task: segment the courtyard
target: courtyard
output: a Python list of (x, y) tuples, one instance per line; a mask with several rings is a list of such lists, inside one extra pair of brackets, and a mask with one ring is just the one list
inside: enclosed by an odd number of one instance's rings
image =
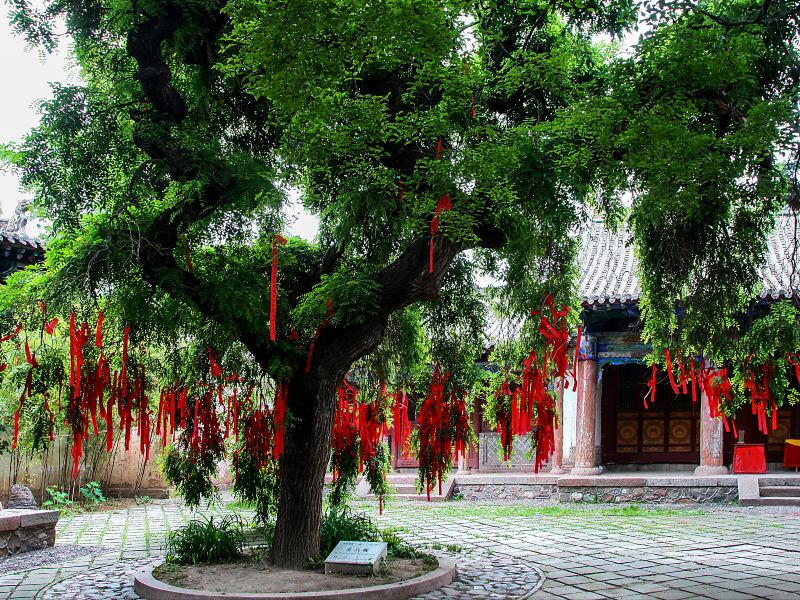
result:
[[(383, 527), (394, 528), (408, 541), (429, 547), (435, 554), (454, 556), (459, 566), (458, 580), (424, 598), (564, 598), (575, 600), (610, 598), (708, 598), (726, 600), (753, 598), (796, 598), (800, 592), (800, 554), (796, 543), (800, 536), (800, 510), (793, 508), (685, 507), (659, 507), (590, 505), (581, 507), (513, 504), (485, 504), (457, 501), (435, 504), (413, 502), (391, 503), (380, 517), (374, 504), (357, 504)], [(59, 521), (56, 548), (14, 556), (0, 565), (0, 598), (73, 599), (138, 599), (131, 583), (135, 570), (163, 559), (166, 534), (190, 521), (194, 513), (177, 500), (163, 500), (125, 509), (65, 516)], [(203, 509), (205, 516), (236, 512), (246, 519), (252, 514), (226, 498), (217, 506)]]

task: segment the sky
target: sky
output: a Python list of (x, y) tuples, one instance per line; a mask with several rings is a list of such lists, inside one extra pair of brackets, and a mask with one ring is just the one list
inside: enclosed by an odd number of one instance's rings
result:
[[(52, 55), (41, 55), (38, 50), (28, 48), (25, 40), (14, 35), (8, 22), (8, 5), (3, 1), (0, 5), (0, 80), (11, 83), (0, 96), (0, 143), (20, 142), (28, 130), (37, 124), (38, 118), (35, 108), (36, 101), (50, 96), (49, 82), (67, 82), (75, 80), (75, 74), (70, 72), (64, 49)], [(5, 168), (0, 171), (0, 212), (3, 218), (11, 217), (17, 204), (21, 199), (30, 197), (19, 189), (18, 177)], [(29, 233), (35, 233), (35, 225), (32, 232), (29, 228)]]

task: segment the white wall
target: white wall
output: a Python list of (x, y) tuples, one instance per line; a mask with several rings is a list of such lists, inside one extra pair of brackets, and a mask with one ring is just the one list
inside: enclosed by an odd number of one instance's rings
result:
[(566, 463), (571, 460), (574, 455), (573, 448), (575, 444), (576, 436), (577, 393), (570, 388), (564, 390), (563, 399), (563, 413), (561, 417), (561, 423), (563, 438), (563, 462)]

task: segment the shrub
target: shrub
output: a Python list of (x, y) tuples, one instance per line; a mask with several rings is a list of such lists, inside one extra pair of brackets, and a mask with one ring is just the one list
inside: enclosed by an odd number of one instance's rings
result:
[(84, 504), (93, 509), (106, 502), (107, 500), (102, 492), (100, 484), (96, 481), (92, 481), (79, 488), (81, 495), (84, 500)]
[(55, 486), (51, 486), (46, 489), (50, 497), (50, 498), (42, 503), (42, 507), (57, 510), (63, 515), (71, 514), (75, 504), (70, 499), (68, 493), (60, 490)]
[(421, 559), (428, 563), (435, 562), (436, 558), (429, 554), (419, 551), (399, 537), (395, 531), (391, 530), (382, 531), (367, 515), (354, 513), (347, 507), (330, 506), (323, 515), (321, 525), (320, 555), (318, 561), (322, 563), (340, 541), (356, 541), (387, 542), (387, 554), (399, 558)]
[(167, 550), (166, 561), (171, 564), (197, 564), (230, 562), (241, 558), (244, 544), (244, 534), (241, 520), (235, 515), (228, 515), (215, 522), (214, 518), (190, 521), (186, 526), (170, 533), (167, 542)]

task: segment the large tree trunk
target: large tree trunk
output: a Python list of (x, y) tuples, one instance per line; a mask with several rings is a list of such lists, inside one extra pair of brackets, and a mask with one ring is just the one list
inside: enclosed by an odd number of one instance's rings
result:
[(434, 273), (429, 273), (429, 238), (421, 237), (414, 241), (400, 257), (382, 271), (377, 278), (384, 294), (381, 309), (363, 324), (341, 328), (325, 327), (317, 338), (310, 373), (296, 373), (290, 383), (287, 403), (290, 419), (287, 424), (284, 452), (281, 458), (277, 524), (273, 546), (273, 560), (277, 566), (301, 568), (309, 558), (318, 556), (320, 548), (320, 524), (324, 478), (330, 454), (331, 431), (336, 405), (336, 389), (353, 363), (378, 347), (383, 338), (388, 318), (391, 313), (416, 301), (438, 298), (443, 276), (460, 248), (444, 238), (436, 238), (436, 260)]
[(332, 424), (336, 403), (336, 389), (342, 375), (322, 377), (313, 372), (308, 375), (296, 376), (290, 384), (287, 405), (291, 418), (287, 423), (284, 452), (281, 458), (279, 500), (276, 528), (272, 554), (275, 564), (282, 567), (301, 568), (309, 559), (318, 556), (320, 548), (320, 526), (324, 478), (330, 454), (330, 443)]

